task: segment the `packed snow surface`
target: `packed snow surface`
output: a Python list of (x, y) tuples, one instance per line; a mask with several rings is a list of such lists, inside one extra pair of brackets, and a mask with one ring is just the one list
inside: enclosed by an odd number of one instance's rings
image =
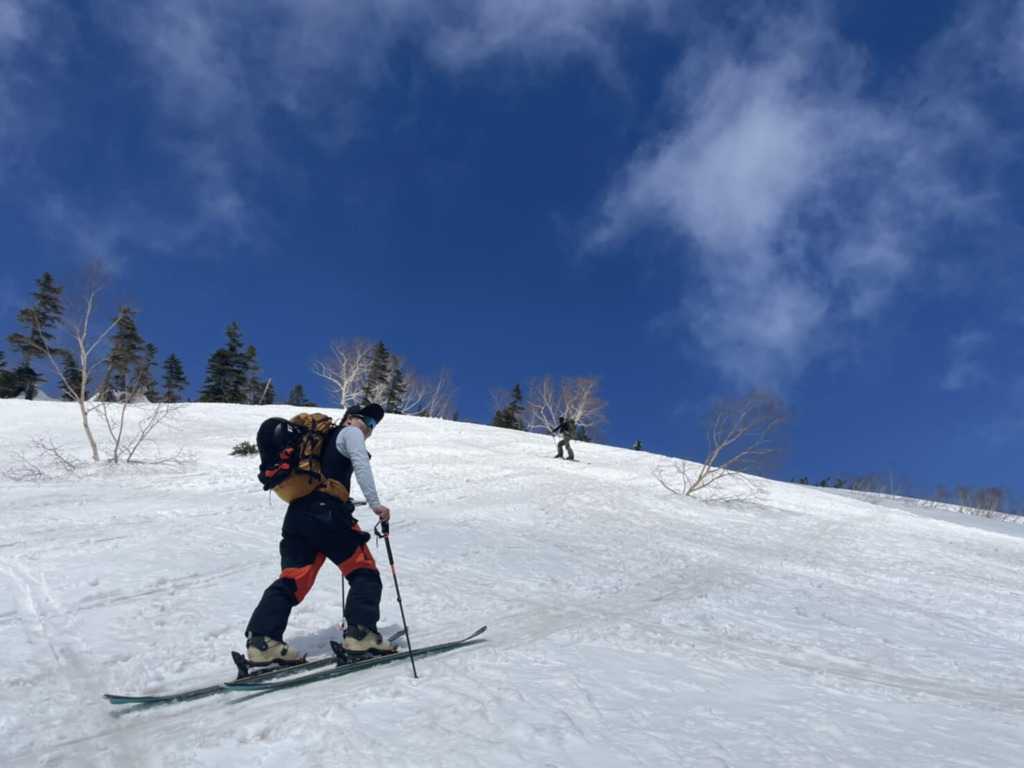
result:
[[(243, 628), (263, 590), (278, 575), (277, 543), (284, 506), (256, 483), (257, 459), (229, 455), (268, 416), (294, 414), (296, 408), (189, 404), (155, 430), (141, 458), (180, 459), (162, 464), (92, 464), (75, 404), (0, 400), (0, 442), (8, 452), (0, 483), (0, 631), (3, 642), (0, 761), (3, 766), (545, 766), (856, 767), (1011, 766), (1024, 761), (1024, 526), (926, 507), (916, 502), (763, 481), (753, 497), (744, 484), (722, 485), (716, 500), (687, 498), (664, 487), (679, 483), (675, 460), (642, 452), (576, 443), (577, 463), (554, 460), (553, 438), (470, 424), (388, 415), (369, 442), (378, 488), (393, 512), (391, 543), (413, 647), (455, 639), (487, 623), (487, 643), (419, 661), (416, 680), (407, 661), (266, 695), (235, 693), (148, 708), (114, 707), (101, 694), (168, 692), (231, 678), (231, 650), (244, 648)], [(325, 655), (342, 615), (342, 578), (328, 563), (308, 599), (294, 610), (286, 639), (303, 653)], [(383, 546), (374, 549), (385, 582), (381, 629), (391, 633), (402, 626), (392, 577)], [(43, 445), (84, 461), (76, 473), (60, 476)], [(375, 521), (364, 506), (358, 514), (365, 529)]]

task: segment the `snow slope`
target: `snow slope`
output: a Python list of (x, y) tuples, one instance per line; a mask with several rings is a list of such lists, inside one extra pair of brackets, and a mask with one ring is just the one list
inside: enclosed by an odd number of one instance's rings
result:
[[(5, 766), (337, 766), (815, 766), (1010, 766), (1024, 760), (1024, 615), (1021, 598), (1024, 528), (1005, 522), (933, 515), (912, 504), (765, 481), (759, 502), (703, 502), (670, 494), (652, 475), (665, 457), (602, 446), (577, 445), (577, 464), (553, 460), (552, 438), (466, 424), (389, 415), (370, 441), (379, 490), (393, 512), (392, 546), (414, 646), (452, 639), (486, 622), (488, 643), (420, 661), (418, 681), (405, 662), (260, 697), (236, 693), (141, 710), (111, 707), (100, 694), (174, 690), (231, 677), (230, 650), (243, 648), (243, 628), (262, 591), (276, 576), (281, 503), (258, 490), (255, 459), (229, 456), (232, 446), (253, 438), (261, 419), (298, 409), (188, 404), (152, 444), (166, 457), (185, 447), (197, 460), (189, 465), (86, 467), (68, 479), (10, 479), (42, 436), (85, 459), (87, 451), (75, 405), (0, 400), (0, 441), (9, 455), (0, 488), (0, 633), (8, 662), (2, 676), (0, 763)], [(304, 653), (325, 654), (342, 612), (340, 576), (328, 563), (308, 599), (293, 612), (287, 639)], [(385, 579), (382, 631), (402, 624), (383, 547), (375, 551)]]

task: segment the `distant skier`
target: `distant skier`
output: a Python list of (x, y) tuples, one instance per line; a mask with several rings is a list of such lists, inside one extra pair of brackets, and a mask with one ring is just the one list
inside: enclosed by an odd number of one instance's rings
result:
[[(319, 570), (327, 558), (337, 565), (351, 587), (344, 608), (346, 623), (344, 647), (356, 653), (388, 653), (395, 649), (377, 630), (382, 583), (375, 561), (366, 544), (370, 535), (361, 531), (353, 515), (354, 505), (318, 490), (289, 503), (282, 527), (280, 577), (267, 587), (246, 628), (248, 660), (256, 666), (278, 663), (287, 665), (301, 661), (301, 655), (285, 643), (283, 637), (292, 608), (301, 602), (312, 587)], [(322, 466), (325, 475), (338, 481), (349, 491), (353, 472), (369, 506), (382, 522), (388, 522), (391, 512), (378, 498), (365, 443), (385, 414), (377, 403), (347, 410), (340, 425), (330, 433), (323, 449)]]
[[(552, 435), (561, 435), (557, 445), (557, 454), (554, 458), (566, 458), (571, 461), (574, 461), (574, 454), (570, 442), (574, 430), (572, 422), (568, 420), (565, 416), (559, 418), (559, 423), (551, 432)], [(563, 457), (563, 447), (566, 449), (567, 456)]]

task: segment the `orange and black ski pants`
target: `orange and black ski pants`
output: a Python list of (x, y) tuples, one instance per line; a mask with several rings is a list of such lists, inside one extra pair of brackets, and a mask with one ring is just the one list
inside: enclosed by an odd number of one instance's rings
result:
[(292, 608), (300, 603), (311, 589), (322, 565), (328, 559), (339, 568), (351, 587), (344, 607), (344, 616), (349, 626), (357, 624), (376, 630), (382, 591), (382, 582), (375, 562), (367, 546), (370, 535), (361, 531), (352, 514), (353, 505), (322, 493), (317, 492), (290, 503), (283, 522), (280, 546), (281, 574), (265, 591), (249, 622), (247, 636), (265, 636), (282, 641)]

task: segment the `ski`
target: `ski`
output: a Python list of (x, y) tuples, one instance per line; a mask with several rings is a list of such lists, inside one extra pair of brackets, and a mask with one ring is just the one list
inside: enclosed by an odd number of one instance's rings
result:
[[(238, 670), (237, 680), (265, 680), (285, 678), (298, 672), (318, 669), (339, 663), (337, 655), (323, 657), (293, 665), (253, 671), (243, 655), (233, 650), (232, 656)], [(138, 704), (142, 705), (168, 703), (192, 700), (224, 692), (223, 682), (165, 694), (102, 694), (113, 705)], [(400, 630), (388, 638), (390, 642), (394, 643), (405, 635), (405, 630)]]
[[(272, 675), (275, 679), (286, 675), (282, 673), (304, 670), (316, 669), (338, 661), (339, 655), (335, 647), (335, 642), (331, 641), (332, 648), (335, 652), (334, 656), (329, 656), (314, 660), (268, 670), (258, 666), (253, 666), (248, 660), (246, 656), (236, 651), (232, 651), (232, 657), (238, 671), (237, 680), (247, 679), (251, 677), (258, 677), (262, 679)], [(388, 637), (388, 642), (393, 645), (406, 634), (404, 628)], [(343, 629), (339, 626), (339, 630)]]
[[(340, 660), (335, 667), (313, 671), (306, 674), (293, 676), (286, 679), (269, 680), (263, 677), (245, 678), (222, 684), (223, 689), (235, 691), (265, 691), (289, 688), (344, 675), (364, 669), (414, 657), (430, 656), (485, 641), (480, 637), (488, 627), (483, 626), (461, 640), (433, 645), (411, 651), (403, 651), (346, 662)], [(345, 652), (338, 644), (331, 642), (339, 654)], [(302, 668), (308, 671), (308, 667)]]

